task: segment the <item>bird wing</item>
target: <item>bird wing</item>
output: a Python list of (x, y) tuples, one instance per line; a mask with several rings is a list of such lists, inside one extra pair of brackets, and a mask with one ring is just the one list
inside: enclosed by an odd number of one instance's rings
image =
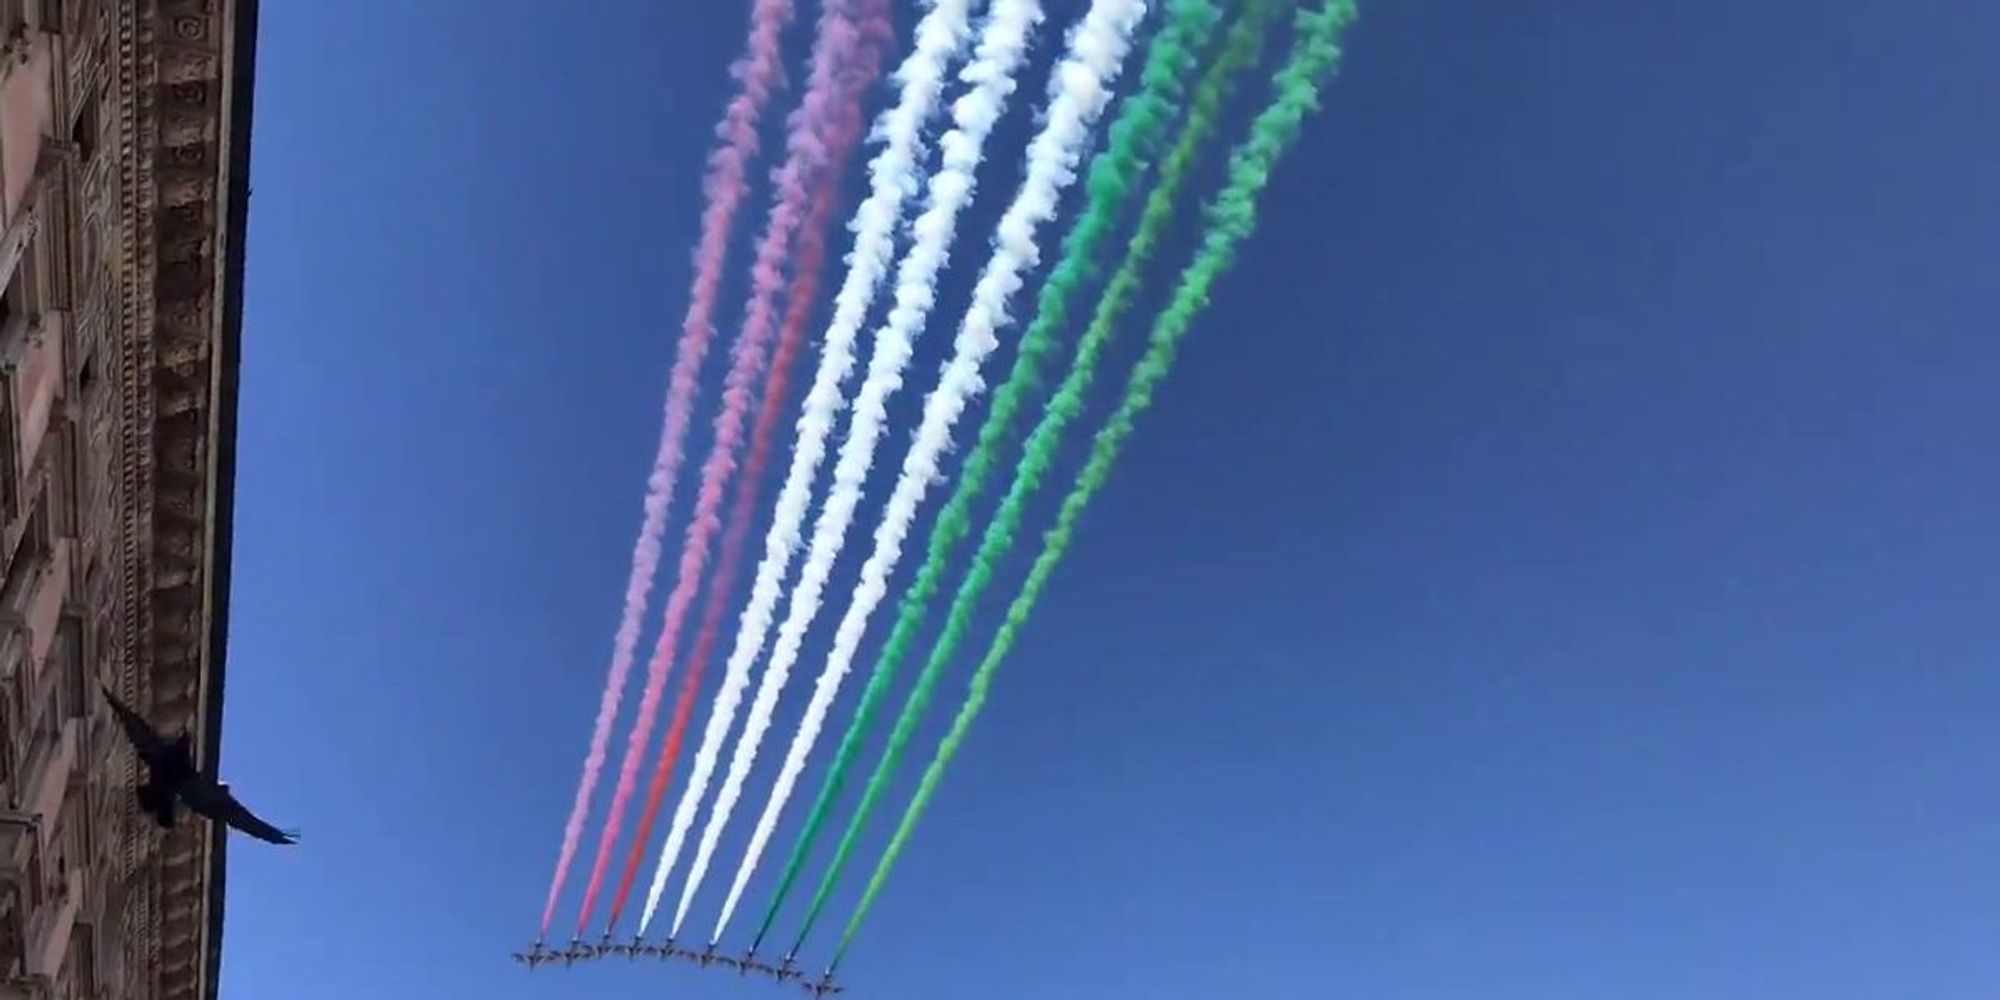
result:
[(232, 796), (227, 799), (225, 811), (221, 817), (227, 824), (252, 837), (274, 844), (289, 845), (298, 843), (297, 831), (280, 830), (254, 814)]
[(124, 703), (106, 686), (100, 686), (129, 741), (144, 755), (164, 747), (164, 741), (148, 721)]
[(182, 797), (190, 809), (232, 827), (254, 838), (275, 844), (288, 845), (298, 843), (297, 831), (280, 830), (254, 814), (236, 798), (226, 787), (217, 782), (202, 780), (191, 780), (182, 787)]

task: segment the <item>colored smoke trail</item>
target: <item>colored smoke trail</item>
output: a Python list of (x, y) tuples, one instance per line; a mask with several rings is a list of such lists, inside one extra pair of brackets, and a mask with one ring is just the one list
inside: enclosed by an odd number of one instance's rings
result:
[[(678, 933), (746, 779), (806, 633), (820, 605), (824, 589), (853, 520), (886, 419), (886, 401), (902, 384), (902, 375), (936, 298), (936, 282), (955, 239), (958, 217), (973, 195), (984, 146), (1016, 86), (1014, 76), (1025, 56), (1029, 36), (1044, 16), (1038, 0), (995, 0), (972, 61), (962, 75), (974, 85), (953, 104), (954, 128), (941, 139), (942, 164), (929, 183), (929, 204), (914, 224), (915, 240), (898, 268), (894, 305), (880, 331), (835, 470), (833, 483), (814, 527), (811, 546), (773, 647), (773, 653), (706, 826), (676, 913), (674, 935)], [(1003, 243), (1018, 230), (1021, 242), (1032, 244), (1033, 229), (1011, 208), (1001, 224)], [(1039, 139), (1028, 154), (1033, 175)], [(1065, 105), (1051, 101), (1052, 123)], [(952, 383), (956, 361), (944, 377), (944, 386)], [(976, 387), (976, 366), (965, 377)]]
[[(1166, 12), (1166, 22), (1149, 48), (1138, 91), (1122, 106), (1103, 151), (1092, 160), (1086, 184), (1087, 205), (1064, 239), (1061, 258), (1042, 288), (1009, 377), (999, 389), (954, 491), (930, 536), (926, 561), (903, 599), (893, 634), (876, 664), (768, 908), (756, 939), (762, 940), (799, 873), (892, 680), (897, 665), (923, 619), (924, 603), (937, 588), (953, 547), (969, 530), (971, 509), (1000, 459), (1016, 413), (1039, 384), (1041, 363), (1056, 346), (1075, 290), (1096, 275), (1098, 256), (1176, 111), (1201, 46), (1220, 16), (1213, 0), (1173, 0)], [(924, 487), (935, 472), (935, 453), (927, 471), (917, 449), (913, 449), (876, 536), (876, 545), (836, 636), (834, 647), (736, 877), (722, 920), (727, 921), (772, 833), (829, 706), (865, 632), (867, 620), (883, 597)], [(1183, 145), (1199, 138), (1192, 127)]]
[[(815, 186), (813, 204), (802, 227), (795, 252), (794, 279), (787, 291), (787, 309), (765, 382), (746, 457), (725, 520), (726, 527), (669, 728), (659, 754), (640, 821), (636, 829), (606, 923), (606, 934), (616, 927), (623, 912), (681, 749), (684, 733), (738, 575), (753, 518), (756, 497), (765, 472), (790, 383), (790, 370), (802, 348), (824, 269), (829, 224), (842, 194), (837, 176)], [(836, 120), (827, 141), (829, 163), (843, 163), (861, 137), (861, 96), (879, 71), (880, 46), (864, 46), (849, 76), (850, 92), (835, 107)]]
[(1175, 361), (1180, 341), (1208, 301), (1214, 282), (1233, 264), (1240, 244), (1256, 226), (1256, 203), (1276, 163), (1297, 137), (1306, 115), (1317, 106), (1323, 84), (1339, 65), (1341, 34), (1357, 14), (1353, 0), (1329, 0), (1320, 10), (1299, 14), (1294, 53), (1274, 82), (1275, 99), (1252, 123), (1250, 136), (1232, 155), (1225, 187), (1209, 207), (1209, 227), (1171, 298), (1154, 325), (1147, 350), (1130, 377), (1123, 399), (1094, 439), (1092, 451), (1071, 492), (1064, 498), (1054, 526), (1046, 533), (1043, 546), (972, 679), (970, 692), (922, 777), (919, 787), (878, 863), (834, 954), (836, 965), (883, 888), (888, 875), (987, 698), (993, 678), (1070, 543), (1083, 510), (1103, 486), (1122, 447)]
[(712, 317), (733, 220), (749, 190), (744, 178), (748, 161), (757, 153), (759, 118), (782, 76), (779, 37), (794, 13), (791, 0), (757, 0), (752, 12), (747, 50), (730, 69), (740, 85), (716, 131), (721, 143), (710, 155), (702, 189), (707, 200), (695, 261), (695, 275), (665, 402), (662, 430), (643, 505), (643, 513), (605, 687), (542, 916), (539, 932), (545, 937), (579, 843), (586, 813), (606, 756), (611, 731), (631, 667), (658, 562), (668, 507), (679, 472), (699, 371), (714, 332)]
[(939, 103), (949, 63), (968, 38), (971, 0), (937, 0), (916, 28), (914, 48), (895, 73), (901, 87), (897, 104), (878, 118), (875, 131), (885, 144), (870, 163), (871, 191), (849, 224), (856, 236), (816, 373), (797, 424), (799, 436), (765, 541), (765, 547), (718, 691), (665, 847), (655, 870), (640, 925), (641, 934), (649, 926), (695, 810), (699, 805), (754, 662), (762, 648), (810, 499), (809, 493), (842, 402), (840, 387), (854, 365), (854, 343), (888, 265), (905, 199), (918, 182), (923, 127)]
[(777, 324), (772, 302), (784, 284), (790, 252), (819, 185), (838, 185), (840, 172), (828, 144), (841, 130), (841, 103), (858, 101), (862, 87), (853, 79), (857, 65), (877, 63), (880, 53), (870, 53), (888, 41), (887, 0), (828, 0), (817, 23), (808, 88), (788, 123), (787, 158), (773, 174), (774, 204), (756, 251), (751, 273), (751, 291), (722, 392), (723, 404), (714, 419), (714, 442), (702, 468), (695, 510), (687, 527), (675, 585), (666, 602), (662, 627), (652, 652), (637, 717), (630, 732), (609, 814), (604, 824), (579, 918), (579, 934), (588, 922), (620, 829), (648, 743), (687, 611), (703, 575), (720, 523), (720, 508), (737, 465), (747, 414), (765, 365)]
[[(1119, 317), (1138, 289), (1143, 272), (1173, 216), (1174, 201), (1196, 156), (1210, 137), (1237, 72), (1256, 57), (1263, 34), (1274, 11), (1271, 2), (1252, 0), (1248, 13), (1232, 29), (1223, 50), (1204, 76), (1180, 137), (1161, 170), (1159, 182), (1149, 196), (1122, 266), (1103, 293), (1089, 329), (1079, 342), (1077, 360), (1025, 446), (1020, 472), (982, 541), (967, 579), (953, 601), (944, 631), (906, 700), (883, 754), (820, 882), (793, 950), (811, 930), (856, 849), (862, 828), (885, 792), (970, 621), (971, 613), (1007, 546), (1028, 494), (1054, 459), (1062, 430), (1080, 407), (1094, 373), (1097, 360)], [(924, 614), (922, 603), (908, 602), (882, 659), (903, 656)], [(950, 540), (937, 550), (938, 566), (927, 566), (934, 583), (947, 567)], [(963, 531), (973, 498), (967, 497), (957, 526), (941, 521), (935, 531)], [(913, 589), (910, 596), (918, 602), (925, 598)], [(1003, 428), (995, 430), (996, 441), (1005, 433)]]

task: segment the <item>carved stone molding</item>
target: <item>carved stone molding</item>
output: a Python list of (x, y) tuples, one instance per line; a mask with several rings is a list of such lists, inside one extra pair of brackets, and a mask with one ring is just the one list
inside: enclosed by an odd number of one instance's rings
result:
[[(117, 132), (117, 313), (108, 356), (119, 400), (114, 486), (119, 531), (115, 550), (119, 680), (162, 728), (191, 732), (204, 767), (215, 768), (219, 757), (221, 647), (234, 424), (235, 342), (240, 315), (240, 282), (250, 65), (255, 29), (255, 0), (104, 0), (113, 11)], [(139, 995), (172, 1000), (210, 1000), (217, 990), (222, 878), (222, 835), (202, 823), (186, 823), (168, 832), (128, 828), (122, 860), (134, 888), (126, 908), (125, 960)]]

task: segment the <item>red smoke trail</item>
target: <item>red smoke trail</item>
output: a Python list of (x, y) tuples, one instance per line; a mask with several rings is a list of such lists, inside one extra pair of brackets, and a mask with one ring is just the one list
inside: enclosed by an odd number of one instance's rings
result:
[[(742, 563), (743, 552), (753, 520), (755, 503), (790, 383), (790, 369), (804, 343), (804, 332), (817, 296), (826, 249), (826, 228), (839, 201), (838, 183), (820, 185), (796, 253), (796, 277), (788, 293), (788, 307), (751, 436), (749, 450), (733, 493), (711, 588), (706, 595), (699, 627), (648, 793), (647, 799), (606, 923), (607, 934), (617, 926), (627, 900), (681, 749), (686, 728)], [(861, 122), (859, 103), (846, 104), (840, 129), (827, 144), (836, 161), (850, 151), (859, 137)]]
[(707, 202), (702, 218), (693, 284), (667, 392), (661, 434), (644, 501), (642, 526), (635, 548), (606, 683), (541, 920), (541, 935), (545, 937), (580, 839), (590, 799), (604, 763), (611, 730), (634, 657), (641, 624), (658, 564), (667, 509), (684, 455), (684, 447), (699, 371), (714, 332), (712, 317), (733, 219), (749, 191), (745, 178), (747, 163), (758, 151), (758, 121), (773, 92), (783, 80), (779, 36), (794, 14), (792, 0), (755, 0), (746, 51), (731, 67), (731, 76), (741, 84), (715, 131), (721, 144), (710, 154), (702, 189)]
[(788, 121), (787, 159), (774, 173), (775, 202), (752, 267), (751, 292), (723, 392), (723, 407), (714, 420), (714, 443), (703, 467), (695, 510), (686, 533), (674, 589), (667, 598), (662, 627), (651, 656), (639, 711), (629, 736), (610, 810), (602, 831), (578, 923), (580, 935), (593, 910), (657, 713), (679, 634), (721, 524), (720, 509), (736, 468), (747, 412), (778, 326), (771, 305), (785, 282), (786, 258), (822, 188), (839, 186), (846, 149), (834, 145), (843, 138), (850, 148), (858, 126), (859, 95), (878, 70), (881, 47), (891, 38), (885, 0), (829, 0), (818, 22), (808, 90)]

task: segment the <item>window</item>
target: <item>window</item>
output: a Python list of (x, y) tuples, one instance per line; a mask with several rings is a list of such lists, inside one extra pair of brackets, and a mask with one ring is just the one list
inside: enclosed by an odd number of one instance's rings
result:
[(87, 922), (78, 922), (73, 933), (72, 957), (75, 963), (75, 974), (72, 978), (72, 984), (82, 997), (98, 996), (97, 955), (95, 927)]
[(115, 634), (111, 605), (109, 601), (99, 604), (100, 610), (89, 630), (89, 648), (86, 654), (93, 671), (113, 668), (115, 656)]
[(21, 900), (15, 893), (0, 890), (0, 957), (0, 979), (10, 979), (24, 974), (25, 951), (24, 914)]
[[(6, 726), (0, 728), (0, 743), (5, 743), (4, 753), (9, 765), (9, 773), (15, 780), (7, 786), (8, 794), (6, 809), (20, 810), (26, 793), (19, 779), (28, 772), (21, 766), (28, 756), (30, 733), (28, 725), (32, 718), (27, 673), (16, 660), (0, 695), (4, 700)], [(0, 656), (8, 655), (4, 647), (0, 647)]]
[(44, 753), (53, 754), (57, 749), (63, 722), (66, 718), (62, 684), (41, 680), (44, 692), (35, 729), (36, 735), (35, 740), (39, 750)]
[(56, 641), (50, 652), (50, 669), (60, 671), (67, 691), (67, 717), (86, 717), (90, 706), (89, 693), (81, 639), (83, 625), (81, 616), (65, 613), (60, 620)]
[(11, 699), (0, 696), (0, 786), (11, 786), (13, 779), (12, 761), (14, 754), (13, 740), (12, 735), (15, 731), (13, 727), (13, 712), (9, 703)]
[(45, 898), (53, 903), (66, 899), (68, 869), (67, 858), (68, 822), (66, 812), (59, 803), (56, 807), (43, 867), (39, 872), (45, 880)]
[(79, 164), (88, 165), (94, 154), (98, 138), (98, 103), (97, 90), (93, 87), (85, 93), (77, 108), (71, 131), (70, 139), (77, 149)]
[(15, 426), (16, 400), (19, 390), (18, 365), (14, 362), (23, 346), (24, 327), (19, 288), (19, 264), (0, 290), (0, 522), (11, 524), (20, 511), (17, 430)]
[(52, 553), (49, 540), (47, 513), (42, 503), (37, 503), (6, 565), (4, 583), (0, 583), (0, 611), (18, 614), (26, 614), (35, 580), (46, 567)]

